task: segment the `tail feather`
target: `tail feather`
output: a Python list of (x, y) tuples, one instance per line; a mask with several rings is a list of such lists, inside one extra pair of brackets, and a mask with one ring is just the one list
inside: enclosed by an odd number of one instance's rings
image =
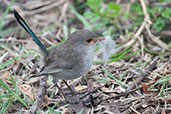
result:
[(18, 22), (30, 35), (33, 39), (35, 43), (39, 46), (42, 52), (47, 56), (48, 54), (48, 52), (45, 47), (38, 38), (28, 25), (26, 23), (15, 9), (13, 11), (14, 15)]

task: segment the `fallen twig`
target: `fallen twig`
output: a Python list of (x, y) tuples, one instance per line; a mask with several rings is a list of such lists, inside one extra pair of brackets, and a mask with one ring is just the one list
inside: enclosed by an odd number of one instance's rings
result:
[(44, 98), (46, 91), (47, 82), (46, 84), (46, 78), (44, 77), (45, 78), (41, 78), (39, 87), (38, 92), (36, 99), (36, 100), (30, 108), (30, 110), (25, 114), (34, 114), (41, 105), (42, 102)]
[[(118, 99), (122, 96), (127, 96), (127, 95), (136, 91), (142, 89), (142, 86), (138, 87), (134, 89), (130, 90), (127, 91), (126, 89), (126, 92), (121, 93), (118, 95), (113, 96), (111, 97), (105, 98), (100, 100), (98, 104), (99, 104), (104, 101), (112, 99)], [(148, 85), (154, 84), (154, 82), (147, 84)], [(114, 92), (109, 92), (112, 93)]]
[[(136, 84), (138, 84), (144, 80), (147, 75), (148, 77), (149, 71), (150, 73), (157, 63), (158, 59), (159, 58), (157, 58), (144, 70), (146, 71), (142, 72), (140, 76), (135, 80)], [(135, 86), (135, 85), (133, 82), (129, 87), (129, 89), (128, 87), (126, 91), (128, 91), (132, 90)]]

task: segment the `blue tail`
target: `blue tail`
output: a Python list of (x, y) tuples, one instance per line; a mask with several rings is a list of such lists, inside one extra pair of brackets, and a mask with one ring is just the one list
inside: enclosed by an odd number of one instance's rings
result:
[(39, 46), (41, 50), (45, 55), (46, 57), (48, 54), (48, 52), (45, 47), (38, 38), (35, 34), (26, 23), (15, 9), (13, 11), (14, 15), (18, 22), (30, 35), (33, 39), (35, 43)]

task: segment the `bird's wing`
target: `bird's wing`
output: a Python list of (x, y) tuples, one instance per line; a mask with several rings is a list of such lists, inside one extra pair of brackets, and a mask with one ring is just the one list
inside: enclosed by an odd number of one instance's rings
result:
[(49, 55), (46, 60), (45, 66), (44, 67), (39, 74), (41, 75), (46, 74), (52, 74), (60, 72), (66, 70), (72, 69), (76, 64), (74, 64), (78, 61), (74, 59), (76, 58), (73, 58), (73, 54), (69, 53), (68, 51), (68, 54), (64, 48), (63, 49), (61, 44), (61, 46), (59, 46), (50, 51)]

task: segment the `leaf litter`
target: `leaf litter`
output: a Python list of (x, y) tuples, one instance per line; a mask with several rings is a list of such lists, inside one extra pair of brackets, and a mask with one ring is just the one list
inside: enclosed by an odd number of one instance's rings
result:
[[(142, 42), (136, 39), (140, 34), (144, 35), (141, 30), (140, 32), (122, 35), (119, 38), (116, 42), (116, 44), (124, 44), (120, 47), (109, 51), (119, 52), (121, 53), (112, 55), (116, 60), (110, 63), (105, 63), (94, 64), (86, 76), (87, 80), (91, 81), (90, 87), (88, 86), (86, 81), (83, 77), (72, 81), (68, 81), (69, 84), (73, 84), (79, 93), (78, 95), (74, 95), (68, 94), (67, 97), (71, 100), (80, 100), (79, 97), (82, 97), (80, 102), (74, 104), (70, 103), (63, 103), (64, 100), (60, 92), (53, 85), (50, 79), (48, 80), (47, 91), (45, 96), (38, 111), (42, 113), (48, 112), (49, 110), (64, 113), (73, 112), (71, 113), (106, 114), (116, 114), (141, 113), (145, 114), (156, 113), (160, 113), (164, 114), (170, 112), (171, 102), (170, 94), (171, 96), (171, 61), (170, 57), (171, 53), (167, 48), (166, 44), (161, 42), (159, 39), (155, 41), (156, 45), (150, 41), (146, 41), (150, 50), (162, 49), (166, 49), (165, 53), (163, 54), (154, 53), (144, 48)], [(14, 92), (20, 91), (17, 96), (24, 99), (23, 93), (29, 99), (19, 102), (19, 99), (14, 98), (6, 113), (10, 113), (27, 112), (28, 108), (23, 105), (17, 106), (15, 105), (27, 102), (31, 105), (36, 98), (39, 85), (40, 77), (31, 77), (30, 74), (32, 68), (40, 58), (34, 43), (26, 33), (22, 38), (20, 34), (21, 30), (20, 28), (19, 31), (12, 35), (10, 34), (4, 35), (2, 39), (0, 39), (0, 46), (1, 54), (0, 62), (3, 67), (0, 71), (0, 79)], [(13, 7), (17, 8), (26, 19), (31, 27), (32, 27), (46, 46), (48, 47), (61, 41), (63, 41), (63, 37), (68, 37), (65, 29), (69, 29), (69, 26), (65, 27), (61, 23), (75, 16), (69, 9), (67, 0), (61, 1), (43, 1), (39, 0), (37, 4), (32, 1), (27, 1), (22, 7), (18, 7), (15, 3)], [(145, 68), (152, 63), (155, 57), (159, 57), (160, 58), (152, 69), (151, 71), (146, 72)], [(66, 94), (70, 92), (64, 84), (63, 82), (58, 82)], [(11, 12), (7, 16), (5, 23), (14, 22), (14, 18), (10, 18)], [(139, 83), (135, 80), (143, 75), (144, 72), (147, 76)], [(47, 26), (49, 27), (47, 33), (41, 36), (41, 30)], [(4, 95), (8, 90), (1, 87), (0, 86), (0, 92)], [(109, 58), (111, 61), (113, 60), (104, 52), (103, 59)], [(76, 23), (69, 23), (70, 25), (75, 26), (80, 25), (79, 21)], [(18, 27), (17, 23), (8, 26), (12, 28)], [(127, 90), (131, 84), (135, 85), (131, 90)], [(142, 51), (131, 56), (131, 54), (140, 50)], [(56, 6), (60, 9), (64, 8), (64, 10), (55, 10)], [(17, 2), (20, 6), (21, 6), (22, 2)], [(51, 23), (56, 23), (52, 26), (48, 26), (52, 24)], [(149, 28), (146, 32), (150, 33)], [(150, 34), (149, 33), (150, 37), (155, 37)], [(131, 44), (131, 47), (125, 44)], [(27, 9), (23, 9), (24, 6)], [(49, 18), (50, 16), (55, 18)], [(16, 59), (12, 61), (14, 57)], [(60, 17), (61, 13), (63, 16)], [(13, 61), (17, 60), (16, 63)], [(90, 91), (87, 90), (90, 88)], [(146, 25), (142, 25), (142, 27)]]

